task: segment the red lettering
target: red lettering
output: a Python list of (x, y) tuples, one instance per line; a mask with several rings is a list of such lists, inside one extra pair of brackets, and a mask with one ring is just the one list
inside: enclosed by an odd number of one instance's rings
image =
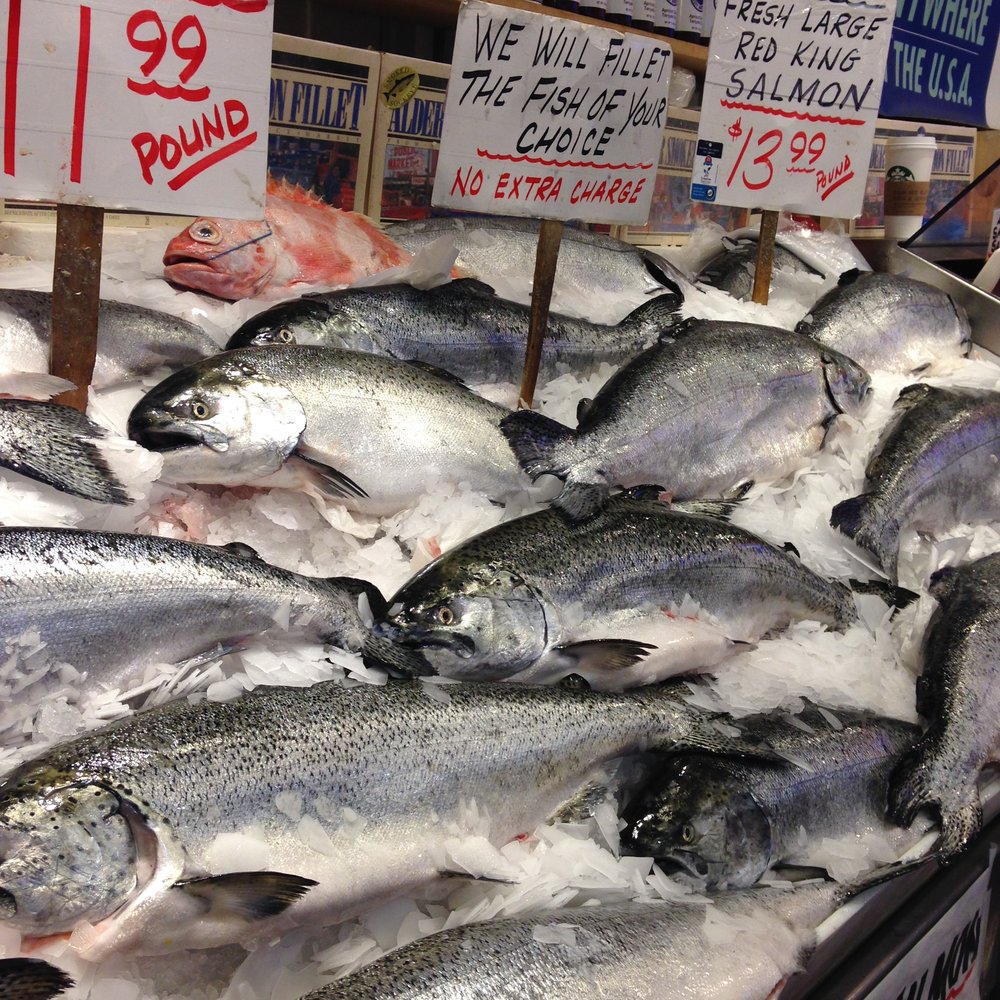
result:
[(505, 188), (510, 176), (508, 172), (502, 173), (498, 179), (494, 194), (494, 198), (500, 199), (505, 197)]
[(234, 137), (245, 131), (249, 124), (249, 114), (243, 102), (235, 99), (227, 99), (223, 104), (226, 116), (226, 122), (230, 136)]
[(456, 177), (450, 192), (453, 196), (457, 191), (460, 196), (464, 197), (468, 194), (474, 196), (478, 194), (481, 189), (484, 178), (482, 170), (477, 168), (473, 174), (473, 167), (468, 166), (463, 178), (461, 168), (456, 168)]
[(204, 6), (211, 7), (223, 6), (237, 13), (255, 13), (263, 11), (267, 8), (268, 0), (192, 0), (192, 2), (199, 3)]
[(131, 141), (138, 155), (142, 176), (145, 182), (150, 185), (154, 184), (151, 168), (157, 161), (159, 157), (159, 147), (155, 136), (149, 132), (143, 132), (134, 136)]

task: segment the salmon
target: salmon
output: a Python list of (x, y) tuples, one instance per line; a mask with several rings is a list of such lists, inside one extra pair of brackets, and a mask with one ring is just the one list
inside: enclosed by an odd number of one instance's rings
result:
[(409, 262), (412, 256), (365, 216), (332, 207), (305, 190), (289, 183), (269, 178), (264, 220), (243, 220), (200, 217), (169, 241), (163, 258), (164, 276), (171, 284), (200, 291), (228, 300), (287, 297), (306, 290), (305, 286), (320, 286), (326, 289), (346, 287), (365, 276)]

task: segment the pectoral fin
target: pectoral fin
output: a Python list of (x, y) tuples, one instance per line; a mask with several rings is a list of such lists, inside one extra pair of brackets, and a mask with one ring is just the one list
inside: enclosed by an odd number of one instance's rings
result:
[(320, 494), (325, 497), (334, 499), (365, 498), (369, 496), (365, 490), (348, 476), (329, 465), (307, 447), (301, 445), (295, 449), (294, 455), (303, 463), (301, 470)]
[(263, 919), (279, 914), (304, 895), (317, 882), (304, 877), (277, 872), (260, 871), (256, 872), (243, 872), (189, 879), (175, 883), (172, 889), (203, 902), (206, 912), (215, 916), (232, 915), (249, 922)]

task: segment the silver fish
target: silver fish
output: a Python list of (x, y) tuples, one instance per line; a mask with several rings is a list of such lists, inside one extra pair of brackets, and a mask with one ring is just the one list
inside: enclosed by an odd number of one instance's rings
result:
[(776, 865), (812, 865), (822, 838), (875, 833), (901, 851), (914, 842), (921, 833), (907, 831), (885, 820), (889, 774), (919, 737), (918, 727), (901, 722), (837, 709), (837, 729), (819, 711), (807, 710), (798, 717), (798, 727), (779, 716), (743, 719), (740, 726), (773, 748), (786, 762), (746, 762), (733, 758), (686, 754), (671, 755), (626, 810), (623, 842), (634, 855), (653, 857), (698, 878), (711, 888), (750, 886)]
[(98, 502), (125, 505), (133, 502), (126, 489), (111, 471), (99, 448), (99, 442), (108, 432), (75, 409), (57, 404), (16, 399), (0, 399), (0, 465), (71, 495)]
[[(856, 618), (856, 609), (848, 587), (816, 576), (793, 555), (720, 518), (621, 493), (590, 521), (573, 522), (551, 509), (510, 520), (461, 543), (421, 570), (388, 601), (390, 615), (376, 626), (364, 649), (369, 658), (395, 664), (394, 649), (404, 662), (407, 656), (427, 662), (442, 675), (462, 678), (548, 681), (576, 672), (598, 687), (640, 683), (651, 678), (629, 676), (628, 668), (651, 655), (656, 642), (636, 643), (632, 623), (651, 617), (665, 622), (664, 612), (692, 597), (732, 649), (732, 640), (753, 640), (794, 620), (809, 617), (841, 628)], [(672, 672), (700, 667), (698, 635), (682, 646)], [(725, 505), (700, 504), (696, 510), (719, 510)]]
[(891, 777), (888, 814), (901, 825), (910, 825), (920, 809), (928, 807), (940, 814), (942, 836), (935, 849), (946, 857), (963, 849), (982, 827), (982, 810), (976, 783), (982, 766), (995, 758), (1000, 728), (1000, 711), (995, 694), (1000, 661), (1000, 554), (993, 554), (963, 566), (942, 568), (932, 576), (929, 591), (940, 602), (926, 628), (922, 650), (922, 674), (917, 683), (917, 710), (928, 722), (927, 731)]
[(869, 389), (869, 376), (850, 359), (807, 338), (775, 328), (750, 324), (694, 320), (674, 328), (664, 336), (673, 338), (652, 346), (614, 374), (582, 411), (576, 431), (530, 410), (517, 411), (505, 418), (501, 426), (523, 468), (533, 479), (548, 472), (564, 480), (564, 489), (553, 502), (574, 518), (586, 517), (601, 506), (612, 487), (657, 483), (674, 497), (720, 495), (759, 475), (782, 475), (822, 446), (828, 425), (840, 413), (857, 413)]
[(62, 994), (74, 986), (74, 981), (66, 973), (45, 961), (20, 957), (18, 958), (0, 959), (0, 1000), (49, 1000)]
[(466, 481), (492, 499), (502, 500), (526, 486), (498, 426), (509, 411), (480, 397), (445, 373), (411, 363), (360, 352), (302, 345), (274, 345), (229, 351), (177, 372), (153, 388), (134, 408), (128, 420), (129, 437), (164, 456), (163, 478), (168, 481), (287, 487), (338, 499), (349, 506), (375, 514), (393, 513), (412, 503), (437, 477), (449, 482)]
[[(133, 380), (162, 366), (179, 367), (218, 352), (218, 346), (202, 328), (173, 315), (138, 305), (103, 298), (99, 305), (96, 360), (92, 384), (99, 389)], [(0, 350), (4, 371), (47, 372), (49, 368), (49, 340), (51, 328), (52, 297), (50, 292), (4, 289), (0, 293)]]
[(366, 631), (357, 606), (363, 592), (377, 611), (382, 599), (373, 585), (348, 578), (321, 579), (302, 576), (266, 563), (244, 546), (220, 547), (155, 536), (49, 528), (0, 528), (0, 639), (10, 640), (37, 629), (49, 662), (68, 662), (103, 684), (120, 686), (154, 663), (178, 663), (240, 644), (246, 637), (273, 630), (359, 649)]
[(923, 384), (904, 387), (894, 405), (895, 419), (888, 425), (867, 466), (864, 492), (834, 505), (830, 520), (832, 525), (854, 539), (858, 545), (874, 554), (891, 579), (897, 578), (901, 532), (908, 529), (941, 535), (960, 525), (989, 522), (1000, 516), (1000, 393), (937, 388)]
[[(449, 216), (397, 223), (386, 227), (386, 234), (413, 254), (442, 236), (452, 238), (459, 252), (458, 265), (472, 271), (473, 275), (491, 285), (497, 276), (530, 274), (533, 267), (540, 228), (539, 220), (497, 216)], [(687, 279), (675, 271), (666, 272), (663, 258), (649, 260), (638, 246), (602, 234), (567, 226), (562, 231), (554, 282), (555, 293), (589, 296), (602, 293), (659, 294), (667, 287), (676, 293)]]
[[(476, 382), (519, 381), (524, 363), (530, 313), (529, 307), (500, 298), (486, 284), (464, 278), (425, 291), (405, 284), (346, 289), (281, 303), (251, 317), (231, 338), (226, 349), (269, 343), (300, 343), (367, 351), (405, 360), (415, 358), (444, 368), (463, 379)], [(618, 365), (655, 341), (661, 332), (676, 322), (677, 296), (665, 293), (646, 301), (613, 327), (550, 314), (542, 347), (540, 375), (544, 380), (555, 376), (560, 370), (578, 372), (595, 369), (603, 362)]]
[(499, 685), (459, 685), (449, 690), (446, 702), (428, 696), (418, 681), (346, 688), (330, 681), (305, 688), (260, 687), (233, 702), (179, 701), (153, 708), (57, 746), (9, 773), (0, 786), (0, 918), (30, 938), (71, 931), (85, 921), (93, 926), (73, 939), (83, 958), (94, 959), (116, 950), (150, 953), (268, 940), (294, 926), (320, 926), (433, 880), (478, 852), (485, 872), (510, 872), (497, 848), (537, 826), (601, 770), (604, 762), (646, 747), (697, 746), (735, 752), (768, 752), (720, 734), (711, 717), (685, 703), (686, 687), (615, 696), (579, 691)]
[[(722, 251), (706, 263), (695, 277), (695, 282), (706, 284), (726, 292), (735, 298), (742, 300), (750, 298), (753, 288), (758, 250), (758, 240), (745, 237), (735, 240), (725, 237)], [(805, 274), (816, 274), (820, 273), (794, 253), (779, 244), (774, 244), (772, 266), (774, 270)]]
[(842, 276), (840, 284), (821, 297), (798, 326), (798, 331), (851, 357), (866, 369), (915, 374), (926, 370), (940, 360), (967, 356), (972, 346), (970, 323), (964, 308), (945, 293), (924, 282), (897, 275), (852, 271)]
[(640, 997), (664, 1000), (762, 1000), (803, 963), (815, 944), (814, 929), (851, 895), (849, 890), (835, 884), (814, 882), (789, 889), (763, 887), (720, 895), (707, 904), (696, 896), (691, 903), (645, 902), (578, 907), (457, 926), (405, 945), (360, 970), (307, 995), (303, 1000), (567, 1000), (635, 1000)]

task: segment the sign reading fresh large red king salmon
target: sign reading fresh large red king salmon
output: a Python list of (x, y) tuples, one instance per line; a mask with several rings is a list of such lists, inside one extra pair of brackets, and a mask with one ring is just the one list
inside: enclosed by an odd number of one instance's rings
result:
[(113, 208), (259, 219), (262, 212), (266, 174), (268, 98), (273, 0), (0, 0), (0, 60), (0, 195), (25, 200), (53, 200)]

